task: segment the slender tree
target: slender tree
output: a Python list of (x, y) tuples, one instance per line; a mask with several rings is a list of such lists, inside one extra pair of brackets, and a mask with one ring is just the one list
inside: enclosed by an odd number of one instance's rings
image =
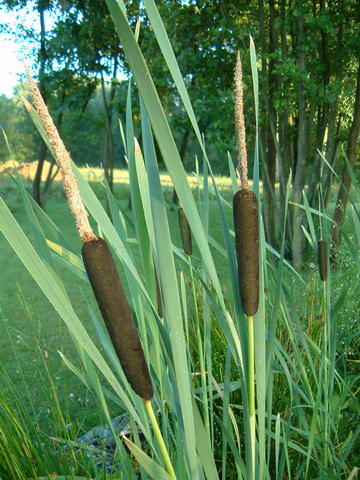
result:
[[(40, 21), (40, 46), (38, 55), (39, 59), (39, 88), (43, 97), (45, 102), (47, 102), (47, 97), (45, 76), (47, 59), (46, 46), (46, 36), (45, 15), (45, 11), (49, 6), (49, 2), (46, 0), (40, 0), (36, 3)], [(41, 206), (43, 206), (41, 195), (41, 181), (44, 164), (46, 158), (47, 150), (45, 142), (40, 138), (39, 157), (35, 177), (33, 183), (33, 199)]]
[[(343, 225), (345, 212), (351, 183), (351, 176), (347, 165), (345, 164), (343, 168), (341, 183), (338, 193), (333, 217), (334, 223), (331, 236), (334, 245), (339, 245), (341, 240), (340, 227)], [(359, 63), (357, 73), (357, 82), (356, 91), (353, 120), (351, 125), (347, 143), (346, 155), (352, 169), (354, 167), (357, 153), (358, 141), (360, 130), (360, 56), (359, 58)]]

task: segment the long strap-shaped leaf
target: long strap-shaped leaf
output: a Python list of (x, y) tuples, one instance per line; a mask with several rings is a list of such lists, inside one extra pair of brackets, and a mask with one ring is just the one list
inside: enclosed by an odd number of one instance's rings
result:
[(149, 117), (158, 144), (168, 171), (175, 186), (178, 196), (183, 207), (200, 250), (210, 277), (225, 312), (225, 307), (222, 296), (220, 283), (202, 224), (192, 193), (187, 180), (187, 176), (185, 171), (158, 95), (147, 66), (125, 14), (116, 0), (107, 0), (107, 4), (116, 27), (124, 50), (135, 78)]
[(119, 396), (126, 407), (143, 431), (148, 431), (144, 427), (137, 413), (126, 394), (81, 323), (68, 300), (61, 291), (58, 285), (45, 266), (11, 213), (2, 198), (0, 198), (0, 229), (22, 262), (55, 309), (62, 318), (71, 332), (95, 363), (113, 388)]
[(203, 148), (203, 152), (206, 156), (202, 137), (190, 99), (173, 50), (164, 25), (154, 0), (144, 0), (146, 11), (149, 18), (162, 53), (179, 93), (190, 120), (197, 138), (201, 147)]
[(182, 431), (187, 454), (189, 478), (194, 479), (199, 479), (202, 472), (196, 454), (196, 447), (192, 398), (190, 383), (191, 376), (187, 366), (186, 349), (178, 286), (172, 249), (170, 233), (157, 165), (150, 125), (145, 111), (142, 111), (142, 123), (145, 159), (148, 175), (149, 188), (156, 246), (157, 246), (159, 268), (158, 273), (162, 287), (162, 291), (165, 303), (166, 319), (168, 326), (177, 385), (179, 394), (181, 415), (179, 423), (182, 427)]
[[(80, 171), (74, 163), (72, 163), (72, 167), (77, 180), (81, 196), (87, 208), (104, 233), (107, 239), (118, 255), (121, 260), (122, 260), (141, 289), (145, 297), (151, 304), (151, 300), (134, 264), (129, 254), (125, 245), (121, 240), (107, 214), (90, 186), (84, 178)], [(26, 101), (28, 105), (28, 111), (39, 133), (49, 149), (50, 153), (54, 156), (54, 155), (51, 145), (42, 125), (41, 119), (35, 109)]]

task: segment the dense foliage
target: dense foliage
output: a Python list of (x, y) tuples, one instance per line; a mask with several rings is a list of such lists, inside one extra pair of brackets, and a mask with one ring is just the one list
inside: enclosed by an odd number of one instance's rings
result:
[[(353, 1), (331, 2), (299, 2), (272, 1), (265, 4), (262, 0), (239, 4), (235, 2), (211, 2), (202, 0), (187, 2), (161, 0), (157, 4), (171, 41), (197, 115), (201, 131), (205, 133), (214, 167), (219, 173), (226, 172), (226, 162), (219, 153), (225, 150), (235, 151), (232, 105), (233, 74), (236, 51), (246, 52), (248, 42), (248, 34), (252, 35), (261, 55), (262, 111), (262, 149), (264, 154), (275, 148), (272, 133), (277, 132), (281, 141), (284, 174), (297, 164), (297, 140), (300, 124), (298, 88), (300, 81), (303, 89), (307, 124), (305, 157), (312, 166), (317, 148), (326, 147), (325, 130), (332, 136), (333, 122), (338, 126), (335, 141), (344, 141), (351, 121), (359, 36), (359, 4)], [(129, 72), (123, 52), (114, 34), (114, 28), (104, 3), (90, 0), (58, 2), (2, 1), (9, 8), (17, 9), (26, 4), (40, 14), (45, 10), (50, 10), (57, 20), (48, 29), (45, 24), (43, 32), (22, 32), (21, 41), (39, 42), (38, 52), (32, 62), (43, 63), (44, 86), (53, 111), (74, 109), (79, 116), (94, 92), (95, 83), (101, 89), (101, 78), (114, 79), (106, 89), (108, 97), (101, 95), (106, 107), (98, 106), (94, 121), (101, 120), (105, 130), (104, 112), (111, 115), (113, 129), (117, 129), (117, 119), (123, 104), (121, 94), (117, 93)], [(138, 8), (130, 1), (128, 15), (134, 29), (138, 17), (141, 21), (139, 41), (179, 142), (186, 142), (189, 168), (193, 168), (194, 143), (186, 117), (179, 105), (179, 98), (162, 58), (143, 7)], [(253, 139), (253, 114), (248, 57), (243, 53), (246, 89), (245, 94), (246, 114), (251, 148)], [(102, 135), (98, 135), (94, 162), (98, 163), (101, 156)], [(71, 115), (64, 121), (73, 127), (77, 124), (77, 115)], [(77, 159), (80, 164), (88, 160), (85, 155)], [(70, 145), (75, 145), (74, 139), (69, 138)], [(41, 34), (45, 39), (40, 46)], [(78, 97), (74, 98), (74, 89)]]
[[(320, 183), (327, 204), (330, 197), (332, 171), (323, 163), (320, 151), (331, 165), (341, 169), (346, 149), (350, 164), (354, 166), (356, 150), (356, 127), (351, 141), (349, 132), (353, 117), (358, 117), (360, 106), (354, 106), (356, 71), (360, 72), (358, 54), (360, 5), (354, 0), (343, 0), (338, 2), (285, 0), (265, 2), (261, 0), (246, 2), (194, 0), (189, 2), (160, 0), (157, 6), (169, 36), (195, 111), (200, 130), (205, 136), (209, 158), (215, 173), (227, 172), (227, 150), (237, 161), (233, 117), (233, 75), (236, 51), (240, 50), (244, 63), (245, 105), (249, 152), (253, 149), (255, 140), (254, 109), (250, 79), (250, 64), (246, 50), (250, 33), (260, 52), (260, 91), (259, 140), (264, 190), (264, 214), (266, 237), (273, 246), (278, 247), (281, 233), (275, 226), (275, 215), (283, 215), (286, 183), (291, 169), (293, 180), (292, 200), (296, 204), (302, 202), (302, 190), (306, 188), (308, 202), (312, 207), (318, 203), (317, 191)], [(118, 141), (118, 119), (124, 120), (123, 106), (127, 80), (131, 74), (121, 45), (118, 41), (105, 2), (89, 0), (59, 2), (2, 0), (9, 9), (31, 8), (40, 17), (40, 33), (21, 30), (20, 41), (31, 41), (38, 45), (34, 61), (39, 64), (39, 84), (67, 144), (78, 164), (103, 165), (111, 188), (114, 166), (124, 166), (124, 153)], [(195, 155), (202, 156), (172, 77), (164, 62), (143, 3), (125, 2), (129, 21), (137, 35), (175, 136), (182, 160), (188, 170), (193, 171)], [(301, 264), (305, 240), (301, 227), (307, 221), (302, 211), (294, 207), (288, 221), (286, 251), (296, 265)], [(34, 199), (44, 204), (46, 196), (40, 193), (40, 174), (34, 183)], [(139, 131), (139, 107), (136, 101), (133, 109), (135, 132)], [(33, 140), (26, 145), (29, 159), (34, 158)], [(39, 157), (39, 170), (46, 154), (41, 142)], [(52, 13), (54, 20), (48, 27), (44, 18), (47, 11)], [(347, 194), (342, 192), (337, 201), (346, 206)], [(342, 206), (336, 214), (338, 224), (343, 222)], [(339, 235), (335, 231), (332, 241), (339, 243)], [(276, 195), (275, 184), (280, 182), (280, 194)], [(344, 179), (347, 188), (350, 179)]]

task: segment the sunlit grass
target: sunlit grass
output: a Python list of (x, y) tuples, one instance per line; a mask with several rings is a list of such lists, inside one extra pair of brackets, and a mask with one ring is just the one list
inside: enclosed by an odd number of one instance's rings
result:
[[(29, 163), (20, 163), (15, 160), (9, 160), (0, 166), (0, 178), (14, 173), (14, 167), (18, 169), (20, 175), (25, 179), (30, 182), (34, 180), (38, 163), (37, 161)], [(104, 170), (100, 167), (93, 167), (83, 166), (78, 168), (88, 182), (104, 181)], [(124, 168), (114, 168), (113, 179), (114, 183), (129, 185), (129, 170)], [(227, 189), (231, 187), (231, 179), (227, 176), (215, 176), (218, 188), (223, 189)], [(188, 178), (189, 185), (193, 188), (198, 187), (202, 188), (201, 178), (197, 178), (195, 174), (189, 173)], [(168, 173), (161, 173), (160, 178), (162, 186), (167, 187), (172, 187), (173, 183)], [(50, 166), (50, 162), (45, 161), (42, 173), (42, 181), (46, 181)], [(61, 176), (58, 171), (53, 180), (57, 183), (61, 182)], [(53, 171), (55, 173), (55, 167)]]

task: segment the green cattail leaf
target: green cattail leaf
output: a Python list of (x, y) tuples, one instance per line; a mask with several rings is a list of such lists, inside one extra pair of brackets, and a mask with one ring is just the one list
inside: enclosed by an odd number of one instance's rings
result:
[(99, 239), (84, 243), (82, 250), (82, 254), (86, 270), (98, 304), (115, 349), (127, 379), (136, 393), (146, 400), (150, 400), (153, 395), (153, 389), (148, 369), (141, 344), (126, 296), (122, 287), (113, 257), (104, 239)]
[(258, 219), (258, 207), (256, 195), (248, 190), (241, 189), (234, 195), (233, 202), (233, 206), (236, 250), (238, 263), (238, 270), (240, 294), (242, 308), (246, 315), (253, 316), (257, 312), (259, 301), (259, 242)]
[(318, 260), (320, 277), (322, 281), (326, 281), (327, 277), (327, 247), (326, 243), (322, 240), (318, 241)]
[(183, 247), (185, 253), (191, 256), (192, 254), (192, 243), (190, 226), (184, 211), (182, 207), (179, 207), (178, 212), (180, 228)]
[(154, 269), (155, 279), (156, 288), (157, 304), (157, 308), (159, 317), (162, 318), (163, 316), (162, 304), (161, 295), (160, 286), (157, 273), (156, 268)]

